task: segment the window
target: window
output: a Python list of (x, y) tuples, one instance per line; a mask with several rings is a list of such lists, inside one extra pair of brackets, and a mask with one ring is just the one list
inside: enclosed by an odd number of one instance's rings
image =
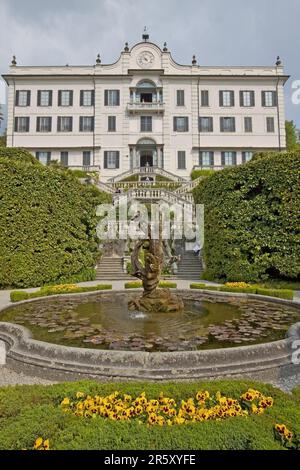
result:
[(248, 162), (252, 159), (253, 155), (253, 152), (249, 151), (245, 151), (243, 152), (242, 153), (242, 162), (244, 163)]
[(28, 117), (15, 117), (15, 132), (29, 132), (30, 122), (30, 118)]
[(204, 167), (209, 166), (213, 166), (214, 164), (214, 152), (208, 151), (200, 151), (199, 156), (199, 166), (203, 166)]
[(47, 107), (48, 106), (52, 106), (52, 91), (50, 90), (38, 90), (37, 97), (37, 106), (43, 106)]
[(267, 132), (270, 133), (274, 133), (275, 131), (275, 122), (273, 117), (267, 117), (266, 121), (267, 127)]
[(177, 90), (177, 106), (185, 106), (185, 99), (184, 90)]
[(108, 116), (108, 132), (116, 132), (116, 116)]
[(221, 157), (222, 165), (225, 166), (229, 166), (236, 165), (236, 152), (231, 151), (227, 151), (225, 152), (221, 152)]
[(119, 106), (120, 104), (120, 91), (118, 90), (105, 90), (105, 106)]
[(140, 119), (141, 127), (141, 132), (152, 132), (152, 117), (150, 116), (141, 116), (141, 121)]
[(252, 133), (253, 131), (252, 117), (245, 117), (244, 120), (244, 131), (247, 133)]
[(39, 132), (51, 132), (52, 128), (52, 118), (50, 117), (37, 117), (36, 126), (36, 131)]
[(79, 129), (80, 132), (93, 132), (94, 130), (94, 117), (92, 116), (80, 116)]
[(235, 124), (235, 118), (233, 117), (221, 117), (220, 120), (220, 128), (221, 132), (235, 132), (236, 129)]
[(219, 94), (219, 98), (220, 106), (223, 107), (232, 107), (235, 105), (234, 92), (235, 91), (220, 91)]
[(262, 91), (262, 106), (265, 107), (273, 107), (277, 106), (277, 96), (276, 91)]
[(25, 107), (30, 106), (31, 92), (28, 90), (18, 90), (16, 91), (15, 104), (16, 106), (20, 106)]
[(204, 107), (208, 107), (209, 105), (209, 91), (207, 90), (201, 90), (201, 106)]
[(188, 132), (189, 128), (188, 123), (188, 117), (174, 117), (173, 126), (174, 131), (177, 132)]
[(72, 106), (73, 104), (73, 91), (71, 90), (59, 90), (58, 93), (58, 106)]
[(71, 117), (59, 116), (57, 122), (57, 131), (60, 132), (72, 132), (73, 122), (73, 118)]
[(119, 151), (104, 151), (104, 168), (109, 169), (115, 169), (119, 168)]
[(93, 106), (94, 104), (94, 90), (81, 90), (80, 93), (80, 106)]
[(46, 165), (50, 162), (51, 158), (51, 152), (43, 151), (40, 151), (36, 152), (36, 157), (38, 161), (44, 165)]
[(240, 91), (240, 106), (243, 107), (254, 107), (255, 105), (255, 92), (253, 91)]
[(178, 169), (182, 170), (186, 169), (186, 152), (184, 151), (178, 151), (177, 155), (178, 165)]
[(91, 152), (89, 151), (83, 151), (83, 166), (90, 166), (91, 164)]
[(60, 155), (60, 161), (62, 165), (62, 166), (67, 167), (68, 167), (68, 156), (69, 156), (67, 151), (62, 151)]
[(199, 131), (202, 132), (213, 132), (213, 117), (199, 117)]

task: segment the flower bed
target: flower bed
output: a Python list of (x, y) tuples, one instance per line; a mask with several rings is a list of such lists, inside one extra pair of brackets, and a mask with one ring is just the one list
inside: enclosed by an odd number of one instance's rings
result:
[[(129, 281), (131, 282), (126, 282), (124, 286), (125, 288), (126, 289), (133, 289), (142, 288), (142, 281)], [(160, 281), (159, 284), (159, 288), (165, 288), (176, 289), (177, 287), (177, 283), (168, 281)]]
[[(72, 450), (79, 449), (156, 449), (171, 450), (179, 449), (196, 450), (200, 449), (269, 450), (279, 450), (299, 447), (300, 423), (300, 388), (293, 394), (286, 394), (270, 386), (244, 380), (242, 381), (219, 381), (207, 383), (135, 383), (101, 384), (94, 382), (67, 383), (50, 386), (25, 386), (0, 389), (0, 449), (48, 449), (55, 450), (68, 449)], [(130, 415), (132, 407), (134, 411), (133, 417), (118, 419), (124, 411)], [(115, 393), (116, 388), (120, 394)]]
[(262, 288), (258, 286), (244, 283), (228, 283), (224, 285), (215, 286), (207, 285), (203, 283), (190, 283), (190, 289), (197, 290), (207, 290), (223, 292), (244, 293), (261, 295), (265, 296), (269, 296), (289, 300), (293, 300), (294, 294), (292, 290), (282, 289), (272, 289)]
[(108, 284), (101, 284), (94, 286), (81, 287), (74, 284), (64, 284), (62, 285), (50, 286), (46, 286), (35, 292), (17, 291), (12, 291), (10, 294), (10, 298), (12, 302), (17, 302), (30, 299), (47, 296), (65, 294), (72, 294), (77, 293), (92, 292), (112, 289), (112, 285)]

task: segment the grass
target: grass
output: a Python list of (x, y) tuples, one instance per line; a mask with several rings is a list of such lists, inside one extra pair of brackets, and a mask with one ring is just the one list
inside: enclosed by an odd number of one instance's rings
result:
[[(282, 443), (274, 439), (274, 424), (282, 423), (299, 436), (300, 432), (300, 387), (290, 396), (268, 385), (243, 380), (235, 381), (228, 380), (205, 383), (139, 383), (101, 384), (90, 381), (58, 384), (51, 386), (19, 386), (0, 389), (0, 449), (30, 449), (37, 438), (50, 439), (50, 449), (95, 449), (122, 450), (138, 449), (175, 450), (179, 449), (194, 450), (230, 450), (283, 450)], [(136, 420), (128, 422), (115, 422), (98, 416), (94, 419), (83, 418), (64, 413), (61, 409), (60, 404), (64, 397), (75, 397), (77, 390), (91, 395), (106, 395), (116, 390), (136, 396), (145, 390), (148, 398), (156, 398), (162, 390), (166, 396), (174, 398), (178, 402), (196, 394), (197, 390), (207, 390), (212, 394), (218, 392), (233, 398), (239, 398), (249, 387), (257, 389), (267, 396), (274, 397), (274, 406), (261, 415), (252, 415), (248, 417), (238, 417), (222, 420), (163, 427), (155, 426), (149, 428), (144, 424), (140, 425)]]

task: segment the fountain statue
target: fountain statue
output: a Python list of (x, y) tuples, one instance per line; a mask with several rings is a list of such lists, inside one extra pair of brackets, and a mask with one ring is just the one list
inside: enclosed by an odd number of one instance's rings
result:
[[(130, 310), (141, 310), (161, 312), (175, 312), (183, 309), (184, 305), (182, 299), (175, 295), (173, 295), (169, 289), (158, 289), (164, 258), (162, 236), (162, 227), (160, 222), (159, 239), (152, 239), (150, 226), (148, 226), (148, 239), (138, 241), (133, 249), (131, 257), (132, 269), (132, 276), (136, 277), (142, 280), (143, 289), (144, 291), (142, 295), (137, 297), (130, 301), (128, 305)], [(144, 264), (140, 259), (141, 249), (144, 249)]]

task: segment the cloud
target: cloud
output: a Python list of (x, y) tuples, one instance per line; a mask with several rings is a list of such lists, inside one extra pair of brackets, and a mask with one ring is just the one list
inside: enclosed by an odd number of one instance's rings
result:
[[(98, 51), (104, 63), (114, 62), (118, 58), (126, 40), (132, 45), (140, 40), (143, 28), (146, 24), (150, 32), (150, 39), (160, 45), (166, 40), (175, 60), (181, 63), (190, 63), (192, 55), (196, 54), (200, 65), (273, 65), (278, 54), (283, 57), (287, 74), (291, 74), (293, 79), (300, 79), (300, 72), (298, 63), (300, 0), (290, 0), (284, 3), (280, 0), (254, 0), (247, 2), (236, 0), (136, 0), (54, 0), (50, 2), (39, 0), (0, 0), (0, 42), (1, 46), (0, 63), (0, 73), (6, 72), (13, 54), (17, 55), (18, 63), (23, 65), (70, 64), (93, 64)], [(291, 80), (286, 86), (287, 117), (295, 120), (300, 128), (300, 106), (293, 105), (291, 99)]]

